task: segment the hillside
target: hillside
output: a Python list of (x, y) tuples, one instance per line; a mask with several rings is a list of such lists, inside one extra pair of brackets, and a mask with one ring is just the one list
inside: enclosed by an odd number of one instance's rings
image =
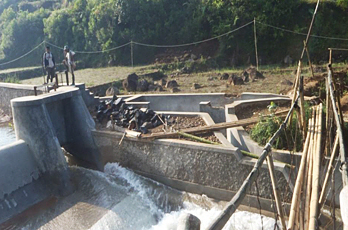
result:
[[(59, 0), (1, 0), (0, 7), (0, 64), (18, 57), (32, 49), (45, 40), (59, 47), (67, 45), (78, 51), (96, 51), (105, 50), (125, 44), (131, 41), (141, 43), (161, 45), (173, 45), (189, 43), (211, 38), (238, 29), (238, 31), (220, 37), (212, 41), (212, 47), (203, 44), (174, 48), (175, 52), (184, 52), (199, 48), (203, 52), (195, 54), (205, 58), (212, 57), (218, 67), (231, 66), (237, 66), (255, 62), (254, 37), (252, 19), (256, 19), (259, 55), (261, 64), (280, 64), (288, 54), (296, 60), (299, 56), (304, 36), (297, 33), (306, 33), (315, 7), (315, 1), (305, 1), (253, 0), (249, 1), (237, 0), (179, 0), (175, 1), (169, 0)], [(345, 28), (348, 17), (348, 0), (324, 1), (320, 5), (312, 34), (329, 37), (342, 38), (348, 38), (348, 32)], [(130, 45), (101, 54), (79, 54), (79, 61), (86, 67), (100, 67), (108, 64), (117, 65), (130, 65)], [(327, 60), (327, 47), (341, 47), (348, 48), (346, 40), (312, 38), (309, 47), (314, 63)], [(134, 44), (133, 49), (136, 64), (146, 64), (153, 63), (160, 53), (174, 52), (172, 48), (165, 48)], [(5, 68), (38, 65), (38, 58), (44, 50), (40, 49), (33, 52), (29, 57), (18, 62), (0, 66), (0, 68)], [(346, 60), (346, 55), (336, 52), (334, 57), (340, 61)], [(54, 48), (53, 52), (61, 54), (61, 50)]]

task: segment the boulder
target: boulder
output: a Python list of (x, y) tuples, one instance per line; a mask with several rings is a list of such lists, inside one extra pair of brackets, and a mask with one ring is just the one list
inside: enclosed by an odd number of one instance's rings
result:
[(133, 73), (131, 75), (130, 73), (127, 77), (128, 82), (129, 81), (133, 81), (137, 82), (139, 78), (137, 74)]
[(148, 90), (149, 86), (149, 84), (147, 80), (143, 79), (139, 81), (137, 87), (138, 87), (138, 91), (144, 92)]
[(170, 80), (172, 81), (168, 81), (165, 86), (167, 88), (173, 88), (178, 87), (178, 83), (174, 80)]
[(172, 94), (173, 93), (180, 92), (180, 89), (179, 89), (175, 87), (171, 89)]
[(244, 83), (244, 82), (243, 78), (236, 75), (237, 74), (232, 74), (228, 79), (228, 83), (231, 85), (243, 85)]
[(137, 87), (137, 82), (135, 81), (130, 80), (126, 79), (125, 79), (122, 84), (123, 84), (123, 88), (128, 91), (131, 92), (136, 91)]
[(245, 82), (252, 81), (252, 82), (258, 79), (264, 79), (265, 77), (258, 71), (257, 71), (256, 67), (252, 66), (248, 68), (242, 72), (241, 76), (244, 81)]
[(160, 92), (164, 91), (162, 86), (158, 85), (155, 85), (154, 91)]
[(183, 213), (179, 216), (178, 221), (177, 230), (200, 230), (200, 228), (201, 222), (199, 218), (189, 213)]
[(223, 73), (220, 77), (220, 80), (228, 80), (229, 76), (227, 73)]
[(105, 93), (106, 96), (112, 96), (120, 94), (119, 89), (116, 87), (112, 86), (108, 88)]
[(200, 86), (202, 85), (200, 85), (197, 83), (193, 83), (193, 84), (191, 89), (195, 90), (203, 87)]

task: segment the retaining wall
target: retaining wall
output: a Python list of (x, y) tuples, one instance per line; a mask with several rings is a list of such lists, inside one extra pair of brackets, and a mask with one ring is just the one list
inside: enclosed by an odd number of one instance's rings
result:
[[(0, 109), (4, 111), (4, 113), (8, 115), (12, 115), (12, 111), (10, 101), (15, 98), (20, 97), (32, 95), (34, 95), (34, 86), (32, 85), (27, 85), (8, 83), (0, 83)], [(38, 90), (38, 94), (42, 94), (42, 90)]]
[[(112, 162), (118, 162), (122, 165), (148, 177), (156, 179), (175, 188), (181, 189), (185, 183), (189, 192), (201, 194), (203, 193), (211, 197), (222, 199), (227, 198), (219, 196), (220, 191), (232, 193), (238, 190), (253, 167), (256, 160), (246, 157), (239, 161), (236, 147), (232, 148), (220, 147), (187, 141), (175, 140), (160, 140), (148, 141), (131, 138), (124, 138), (120, 147), (119, 143), (123, 133), (100, 131), (93, 131), (94, 138), (103, 158), (103, 163)], [(259, 191), (258, 192), (254, 184), (249, 192), (252, 196), (259, 194), (261, 197), (271, 199), (272, 188), (266, 163), (260, 172), (257, 182)], [(276, 172), (276, 176), (278, 179), (278, 186), (282, 189), (281, 193), (285, 201), (290, 201), (292, 192), (287, 182), (287, 167), (283, 164), (275, 162)]]

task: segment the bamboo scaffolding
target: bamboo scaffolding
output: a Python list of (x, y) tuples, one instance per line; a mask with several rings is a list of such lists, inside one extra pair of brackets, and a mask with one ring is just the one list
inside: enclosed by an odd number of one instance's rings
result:
[(256, 180), (259, 173), (259, 170), (271, 149), (273, 142), (277, 139), (281, 132), (286, 126), (290, 118), (290, 116), (295, 107), (299, 99), (299, 95), (295, 101), (292, 105), (289, 111), (285, 120), (269, 141), (265, 146), (259, 158), (251, 171), (248, 176), (244, 181), (242, 185), (237, 192), (230, 202), (228, 202), (223, 211), (216, 219), (212, 221), (212, 222), (207, 229), (210, 230), (221, 230), (225, 225), (229, 219), (236, 210), (241, 203), (250, 187), (255, 180)]
[(322, 110), (322, 104), (320, 104), (317, 108), (316, 133), (315, 146), (315, 150), (313, 153), (313, 169), (312, 186), (312, 190), (310, 206), (310, 214), (309, 225), (308, 229), (310, 230), (314, 230), (317, 228), (318, 224), (317, 220), (318, 216), (318, 209), (319, 193), (319, 189), (320, 167), (320, 162), (321, 142), (321, 138)]
[(311, 62), (310, 55), (308, 50), (307, 45), (305, 41), (303, 41), (307, 56), (309, 65), (311, 70), (312, 76), (314, 79), (314, 74), (313, 67)]
[[(310, 127), (308, 131), (304, 147), (300, 165), (293, 193), (289, 218), (288, 225), (287, 229), (293, 229), (295, 225), (295, 220), (296, 214), (298, 211), (298, 204), (300, 200), (301, 190), (303, 180), (304, 176), (305, 166), (306, 163), (309, 146), (310, 138), (312, 130), (312, 125), (313, 124), (309, 123), (309, 127)], [(312, 121), (313, 120), (309, 121), (312, 122)]]

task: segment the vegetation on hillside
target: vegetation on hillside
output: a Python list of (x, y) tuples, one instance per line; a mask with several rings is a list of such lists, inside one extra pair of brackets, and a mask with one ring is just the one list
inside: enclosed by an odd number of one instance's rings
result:
[[(4, 61), (11, 60), (30, 50), (44, 40), (60, 46), (67, 44), (75, 50), (104, 50), (133, 41), (151, 44), (180, 44), (210, 38), (228, 32), (253, 20), (292, 30), (297, 32), (306, 33), (314, 10), (315, 2), (296, 0), (291, 1), (269, 0), (253, 0), (249, 1), (241, 0), (146, 0), (52, 0), (48, 1), (38, 0), (0, 0), (0, 56)], [(258, 41), (260, 58), (262, 63), (280, 63), (288, 53), (294, 58), (298, 58), (304, 37), (257, 24)], [(219, 66), (240, 65), (254, 59), (254, 43), (252, 26), (220, 38), (216, 40), (218, 49), (214, 52), (214, 56)], [(340, 0), (321, 3), (313, 32), (314, 34), (348, 38), (348, 32), (345, 23), (348, 19), (348, 0)], [(94, 66), (98, 62), (101, 66), (111, 61), (116, 64), (130, 63), (129, 58), (130, 46), (102, 55), (82, 55), (81, 60), (89, 66)], [(314, 61), (326, 60), (328, 46), (345, 47), (338, 40), (313, 39), (310, 44), (310, 48)], [(153, 62), (155, 54), (164, 50), (148, 47), (134, 46), (138, 64)], [(21, 65), (33, 65), (38, 60), (30, 59)], [(43, 50), (37, 51), (37, 55), (41, 54)]]

